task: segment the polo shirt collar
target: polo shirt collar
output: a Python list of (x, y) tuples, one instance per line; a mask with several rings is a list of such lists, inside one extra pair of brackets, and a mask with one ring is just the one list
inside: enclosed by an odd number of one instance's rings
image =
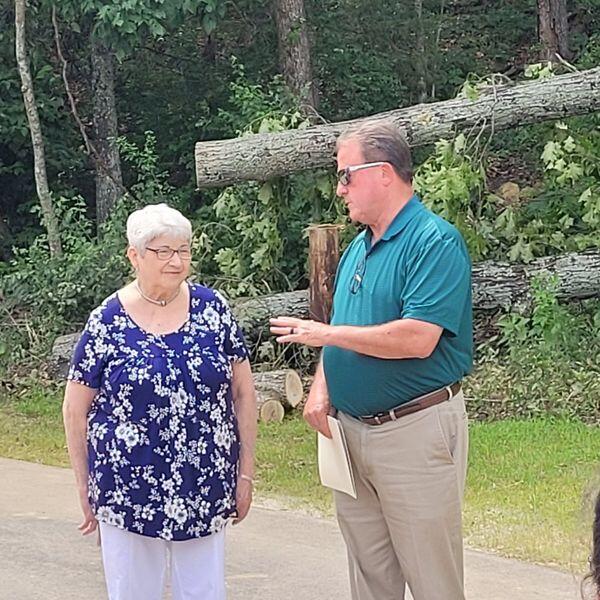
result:
[[(414, 194), (409, 200), (400, 210), (394, 218), (379, 241), (388, 241), (400, 233), (421, 210), (423, 210), (423, 206), (420, 200), (416, 194)], [(371, 229), (367, 228), (365, 235), (365, 241), (369, 250), (371, 246), (372, 234)]]

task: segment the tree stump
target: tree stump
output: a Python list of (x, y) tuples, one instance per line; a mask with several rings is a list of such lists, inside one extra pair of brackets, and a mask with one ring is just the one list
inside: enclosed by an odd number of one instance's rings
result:
[(335, 276), (339, 258), (339, 225), (325, 224), (321, 225), (312, 225), (308, 227), (309, 241), (309, 313), (311, 318), (324, 323), (329, 323), (332, 307)]

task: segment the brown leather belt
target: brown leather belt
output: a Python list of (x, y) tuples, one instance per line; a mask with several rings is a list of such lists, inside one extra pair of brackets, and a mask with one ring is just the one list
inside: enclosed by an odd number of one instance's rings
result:
[(451, 385), (429, 393), (414, 399), (398, 407), (377, 414), (357, 417), (362, 422), (372, 425), (380, 425), (399, 418), (403, 416), (417, 412), (424, 409), (449, 400), (455, 396), (461, 390), (461, 382), (457, 382)]

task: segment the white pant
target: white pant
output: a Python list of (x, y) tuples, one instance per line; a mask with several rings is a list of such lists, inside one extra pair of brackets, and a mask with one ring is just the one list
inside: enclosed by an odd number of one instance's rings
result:
[(162, 600), (166, 569), (170, 565), (172, 596), (173, 600), (225, 600), (224, 552), (225, 529), (205, 537), (182, 541), (168, 542), (162, 539), (149, 537), (122, 530), (114, 526), (100, 523), (102, 555), (109, 600)]

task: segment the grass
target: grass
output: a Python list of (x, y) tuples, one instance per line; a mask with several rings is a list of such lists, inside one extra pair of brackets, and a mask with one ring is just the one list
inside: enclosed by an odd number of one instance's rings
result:
[(465, 506), (465, 531), (467, 544), (477, 547), (492, 549), (502, 554), (558, 566), (575, 571), (584, 571), (589, 550), (589, 534), (592, 520), (589, 502), (593, 491), (600, 455), (600, 429), (576, 421), (541, 419), (529, 421), (506, 421), (474, 424), (471, 428), (471, 452)]
[[(600, 429), (577, 421), (553, 419), (471, 423), (470, 433), (471, 449), (464, 518), (465, 540), (471, 546), (530, 561), (557, 566), (575, 572), (584, 572), (589, 551), (590, 509), (586, 502), (597, 487), (597, 472), (600, 453)], [(263, 501), (275, 501), (289, 507), (329, 514), (333, 512), (330, 492), (318, 484), (315, 437), (298, 415), (288, 416), (281, 424), (261, 424), (257, 449), (257, 496)], [(10, 401), (0, 395), (0, 456), (62, 466), (68, 465), (60, 412), (60, 388), (46, 388), (31, 388), (13, 395)]]

